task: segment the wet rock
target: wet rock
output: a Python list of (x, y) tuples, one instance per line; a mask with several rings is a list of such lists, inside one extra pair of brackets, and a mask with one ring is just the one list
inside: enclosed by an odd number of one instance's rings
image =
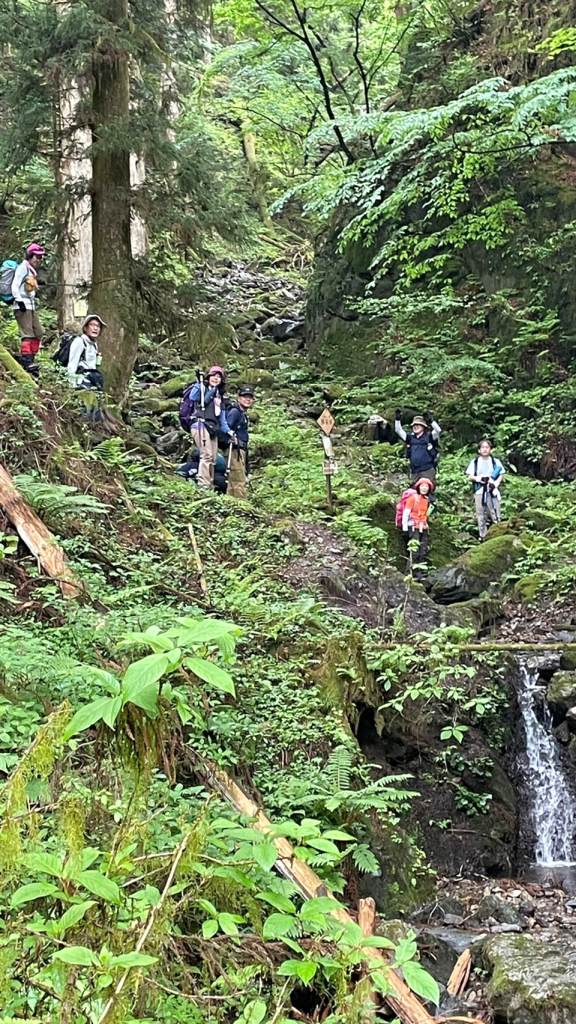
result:
[(174, 454), (179, 451), (181, 444), (181, 435), (179, 430), (172, 430), (156, 438), (155, 445), (156, 450), (162, 455), (169, 455)]
[(484, 896), (474, 914), (474, 920), (487, 923), (491, 920), (496, 924), (503, 924), (521, 926), (522, 922), (521, 916), (513, 905), (494, 893), (491, 893)]
[(565, 745), (569, 743), (571, 737), (569, 725), (567, 721), (563, 721), (561, 724), (553, 729), (553, 733), (556, 739), (561, 743)]
[(496, 936), (486, 943), (483, 958), (484, 966), (492, 975), (488, 988), (488, 997), (497, 1019), (512, 1024), (573, 1024), (576, 1020), (576, 943), (566, 939), (561, 943), (541, 942), (527, 935), (519, 936)]
[(412, 920), (423, 923), (427, 923), (431, 921), (444, 921), (446, 914), (458, 916), (463, 920), (465, 913), (465, 908), (457, 899), (448, 896), (416, 909), (410, 916)]
[(288, 340), (303, 333), (304, 327), (304, 321), (300, 320), (279, 319), (274, 321), (271, 325), (272, 336), (279, 341), (283, 341)]
[(563, 715), (576, 704), (576, 671), (560, 671), (555, 673), (548, 688), (547, 695), (548, 703), (555, 713)]
[(400, 919), (379, 919), (376, 928), (376, 934), (381, 937), (388, 938), (395, 946), (403, 939), (407, 938), (409, 934), (414, 932), (414, 929), (404, 921)]
[(427, 582), (427, 588), (433, 600), (441, 604), (451, 604), (468, 601), (471, 596), (468, 586), (465, 572), (461, 566), (447, 566), (429, 574)]
[(420, 961), (423, 967), (430, 972), (437, 981), (446, 986), (458, 958), (458, 954), (442, 935), (436, 934), (432, 931), (422, 931), (417, 938), (417, 943)]

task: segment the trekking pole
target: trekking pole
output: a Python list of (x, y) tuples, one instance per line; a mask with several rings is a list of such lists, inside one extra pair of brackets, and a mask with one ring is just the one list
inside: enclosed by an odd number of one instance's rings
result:
[(198, 369), (197, 375), (200, 385), (201, 411), (202, 417), (199, 421), (199, 429), (198, 427), (199, 440), (203, 443), (202, 435), (204, 428), (204, 418), (203, 414), (205, 413), (205, 390), (204, 375), (202, 371)]
[(231, 466), (233, 451), (233, 445), (231, 440), (230, 442), (225, 477), (227, 484), (228, 482), (231, 470)]

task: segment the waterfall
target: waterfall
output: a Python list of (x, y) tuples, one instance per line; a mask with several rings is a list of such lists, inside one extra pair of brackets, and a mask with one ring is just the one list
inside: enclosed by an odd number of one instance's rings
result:
[(535, 697), (544, 690), (538, 685), (539, 671), (520, 665), (521, 684), (517, 695), (526, 735), (526, 781), (531, 808), (531, 816), (536, 835), (535, 864), (551, 866), (575, 863), (574, 833), (576, 826), (573, 804), (574, 800), (561, 767), (558, 744), (552, 733), (552, 718), (545, 699), (542, 703), (542, 713), (539, 718), (535, 708)]

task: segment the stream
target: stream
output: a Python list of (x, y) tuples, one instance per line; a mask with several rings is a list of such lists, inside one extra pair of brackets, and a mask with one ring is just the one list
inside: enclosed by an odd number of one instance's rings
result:
[(518, 702), (523, 721), (526, 739), (526, 750), (522, 765), (529, 799), (529, 808), (536, 839), (534, 854), (534, 867), (544, 869), (574, 865), (574, 834), (576, 826), (573, 805), (573, 797), (562, 768), (559, 752), (559, 745), (552, 732), (552, 716), (545, 698), (545, 688), (539, 683), (539, 671), (521, 664)]

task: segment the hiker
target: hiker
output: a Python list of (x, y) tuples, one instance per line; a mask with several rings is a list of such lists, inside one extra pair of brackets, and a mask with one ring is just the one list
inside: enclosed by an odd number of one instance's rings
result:
[(180, 420), (183, 427), (188, 430), (200, 454), (200, 458), (197, 481), (199, 486), (206, 489), (213, 489), (215, 465), (218, 453), (218, 438), (219, 432), (232, 438), (233, 433), (228, 425), (224, 403), (225, 387), (225, 374), (221, 367), (213, 365), (208, 372), (206, 380), (199, 370), (198, 379), (185, 390), (180, 408)]
[(14, 301), (14, 314), (19, 328), (21, 343), (21, 352), (20, 361), (22, 365), (29, 373), (36, 373), (38, 368), (34, 365), (36, 356), (40, 348), (43, 332), (36, 309), (37, 271), (45, 254), (45, 250), (40, 245), (33, 243), (26, 249), (26, 257), (15, 269), (11, 288)]
[(74, 338), (70, 344), (68, 361), (67, 366), (69, 379), (75, 388), (103, 391), (104, 383), (102, 374), (98, 368), (101, 362), (101, 357), (99, 353), (98, 339), (107, 325), (98, 314), (89, 314), (82, 323), (82, 334)]
[[(430, 498), (435, 486), (434, 481), (429, 477), (422, 477), (415, 483), (413, 492), (406, 499), (402, 515), (402, 531), (408, 545), (413, 540), (419, 541), (416, 551), (408, 551), (406, 574), (412, 573), (414, 579), (421, 581), (425, 575), (425, 570), (422, 565), (426, 564), (429, 540), (429, 533), (428, 520), (430, 509)], [(412, 565), (419, 565), (420, 567), (412, 571)]]
[(475, 504), (478, 524), (479, 538), (481, 542), (485, 539), (488, 527), (488, 519), (492, 523), (500, 521), (500, 503), (501, 497), (499, 487), (505, 472), (502, 462), (492, 455), (492, 446), (490, 440), (482, 439), (478, 446), (478, 454), (470, 463), (466, 471), (467, 478), (473, 483)]
[(238, 389), (237, 404), (227, 408), (227, 419), (229, 427), (234, 433), (236, 441), (231, 443), (232, 452), (229, 461), (229, 468), (227, 494), (237, 498), (247, 498), (248, 473), (249, 411), (255, 400), (254, 389), (249, 386), (242, 386)]
[[(174, 473), (193, 483), (197, 483), (198, 472), (200, 459), (200, 454), (196, 448), (187, 462), (178, 466)], [(225, 494), (227, 490), (227, 481), (226, 476), (227, 472), (226, 459), (222, 453), (218, 451), (214, 474), (214, 488), (217, 493)]]
[(430, 413), (426, 413), (422, 416), (415, 416), (412, 422), (412, 432), (407, 434), (404, 430), (401, 423), (401, 409), (397, 408), (395, 414), (395, 432), (406, 444), (406, 454), (410, 461), (411, 481), (414, 485), (419, 479), (424, 477), (435, 482), (438, 459), (438, 438), (442, 430)]

